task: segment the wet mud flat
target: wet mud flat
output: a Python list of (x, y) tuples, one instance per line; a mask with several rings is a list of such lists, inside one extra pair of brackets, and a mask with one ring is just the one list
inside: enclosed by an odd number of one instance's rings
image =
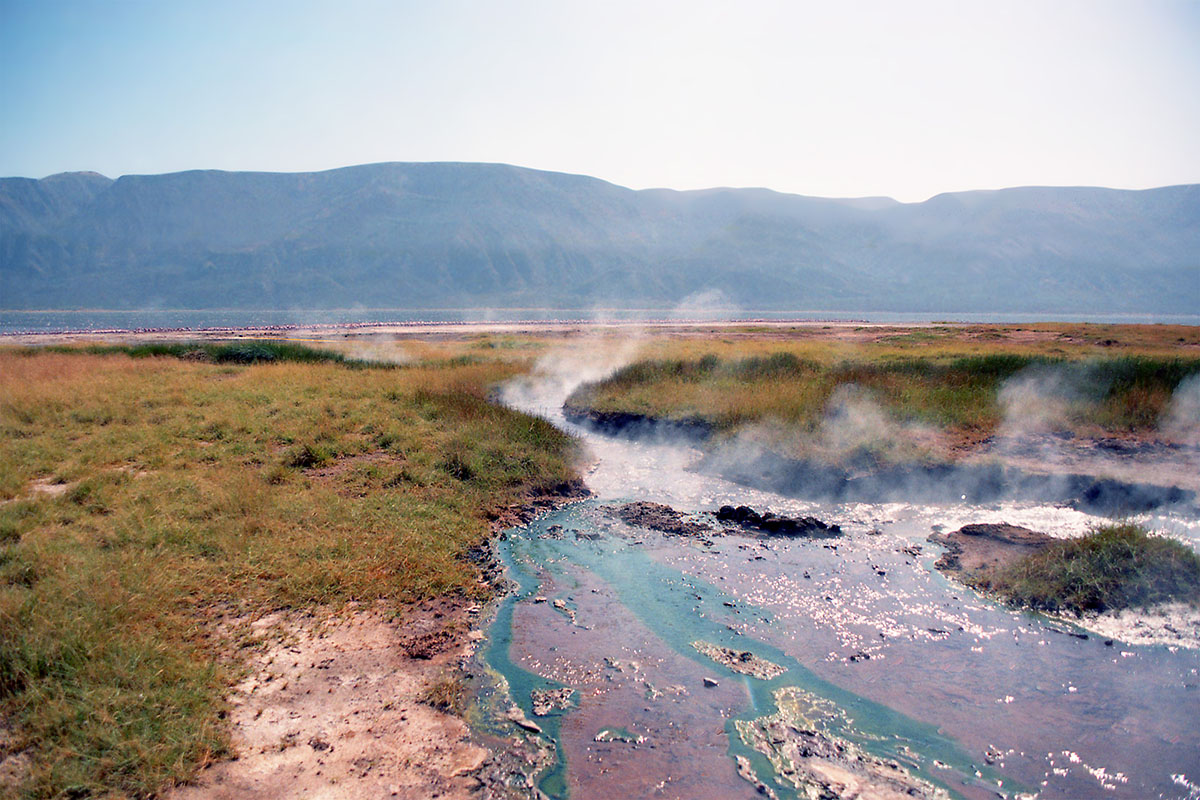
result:
[(949, 503), (963, 501), (979, 504), (1010, 500), (1066, 505), (1093, 514), (1121, 515), (1142, 513), (1162, 508), (1178, 507), (1193, 515), (1200, 514), (1196, 492), (1176, 486), (1114, 479), (1083, 473), (1054, 473), (1036, 472), (1000, 463), (968, 463), (908, 464), (860, 469), (845, 468), (817, 462), (787, 458), (763, 449), (747, 457), (740, 449), (734, 455), (717, 449), (698, 465), (700, 472), (789, 496), (833, 502), (900, 502)]
[(507, 687), (505, 703), (515, 704), (537, 733), (500, 720), (498, 729), (542, 743), (548, 756), (533, 778), (550, 797), (804, 797), (862, 792), (866, 796), (968, 797), (1191, 797), (1200, 739), (1195, 730), (1200, 654), (1183, 648), (1111, 646), (1051, 618), (1012, 611), (949, 581), (932, 568), (943, 549), (925, 541), (939, 509), (915, 506), (806, 506), (820, 518), (840, 521), (844, 535), (836, 539), (749, 536), (722, 532), (711, 509), (691, 508), (684, 521), (715, 520), (711, 534), (681, 535), (627, 522), (590, 500), (509, 530), (499, 552), (517, 588), (498, 613), (482, 658)]

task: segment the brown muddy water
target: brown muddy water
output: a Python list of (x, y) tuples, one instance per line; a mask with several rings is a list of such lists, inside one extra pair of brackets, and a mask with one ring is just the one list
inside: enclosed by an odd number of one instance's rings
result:
[[(925, 540), (932, 529), (1003, 520), (1059, 535), (1076, 535), (1101, 520), (1069, 508), (1022, 503), (940, 506), (905, 504), (816, 504), (739, 486), (688, 470), (700, 454), (681, 446), (621, 441), (575, 429), (597, 457), (587, 482), (599, 497), (544, 516), (526, 527), (509, 530), (499, 549), (516, 590), (500, 604), (480, 658), (503, 692), (489, 697), (493, 730), (513, 736), (512, 725), (499, 714), (514, 702), (542, 732), (520, 734), (540, 741), (554, 757), (537, 776), (541, 790), (554, 798), (649, 798), (816, 797), (821, 790), (882, 797), (1199, 798), (1200, 794), (1200, 652), (1178, 647), (1124, 645), (1048, 617), (1009, 610), (947, 580), (931, 567), (941, 550)], [(709, 513), (727, 502), (839, 523), (846, 535), (832, 540), (761, 538), (723, 529)], [(713, 528), (710, 535), (682, 537), (626, 525), (603, 508), (630, 499), (667, 503)], [(1197, 546), (1200, 520), (1166, 512), (1140, 521)], [(551, 393), (509, 393), (509, 402), (565, 425)]]

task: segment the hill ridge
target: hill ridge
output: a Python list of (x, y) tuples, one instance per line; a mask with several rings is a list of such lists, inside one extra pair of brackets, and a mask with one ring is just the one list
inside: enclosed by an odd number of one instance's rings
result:
[(696, 292), (718, 292), (739, 307), (822, 310), (1193, 313), (1200, 304), (1200, 185), (1186, 184), (1148, 189), (1031, 186), (943, 193), (914, 204), (883, 198), (823, 198), (759, 188), (631, 189), (590, 176), (487, 162), (379, 162), (308, 172), (198, 170), (111, 178), (88, 172), (61, 173), (41, 179), (0, 178), (0, 307), (10, 309), (109, 307), (280, 308), (541, 306), (571, 308), (592, 305), (668, 308)]

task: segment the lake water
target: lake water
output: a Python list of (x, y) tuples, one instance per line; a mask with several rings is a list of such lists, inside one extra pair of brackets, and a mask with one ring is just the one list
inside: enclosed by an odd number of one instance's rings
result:
[[(266, 310), (242, 310), (24, 311), (0, 310), (0, 333), (159, 329), (189, 329), (381, 323), (582, 320), (637, 320), (673, 318), (671, 310), (647, 309), (356, 309), (320, 310), (290, 309)], [(731, 319), (867, 321), (889, 323), (907, 323), (936, 321), (1032, 323), (1042, 321), (1080, 322), (1200, 324), (1200, 315), (1045, 314), (924, 312), (918, 313), (843, 311), (802, 311), (723, 310), (710, 312), (687, 311), (686, 318), (710, 321)]]

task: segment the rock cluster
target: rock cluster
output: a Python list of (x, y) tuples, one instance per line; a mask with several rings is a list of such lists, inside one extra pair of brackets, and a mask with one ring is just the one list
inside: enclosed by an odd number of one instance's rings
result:
[(777, 515), (769, 511), (760, 514), (750, 507), (724, 505), (715, 514), (717, 520), (727, 524), (736, 524), (746, 528), (757, 529), (771, 535), (790, 536), (803, 536), (817, 538), (830, 538), (841, 535), (841, 528), (836, 524), (828, 524), (813, 517), (804, 517), (794, 518)]
[[(743, 742), (764, 755), (772, 765), (777, 779), (784, 785), (801, 791), (801, 796), (817, 798), (921, 798), (925, 800), (948, 800), (949, 796), (944, 790), (912, 774), (897, 761), (872, 755), (851, 741), (813, 724), (797, 706), (809, 704), (804, 691), (796, 687), (784, 687), (774, 693), (778, 709), (777, 713), (750, 721), (736, 720), (735, 725)], [(744, 767), (739, 760), (739, 774), (758, 789), (760, 782), (747, 760)]]
[(606, 506), (602, 510), (620, 519), (627, 524), (659, 531), (664, 533), (687, 536), (699, 536), (711, 532), (707, 526), (690, 520), (682, 513), (664, 504), (644, 501), (640, 501), (617, 506)]
[(633, 734), (623, 728), (604, 728), (594, 736), (594, 741), (599, 743), (612, 742), (620, 742), (630, 744), (641, 744), (647, 742), (647, 737), (641, 735)]

